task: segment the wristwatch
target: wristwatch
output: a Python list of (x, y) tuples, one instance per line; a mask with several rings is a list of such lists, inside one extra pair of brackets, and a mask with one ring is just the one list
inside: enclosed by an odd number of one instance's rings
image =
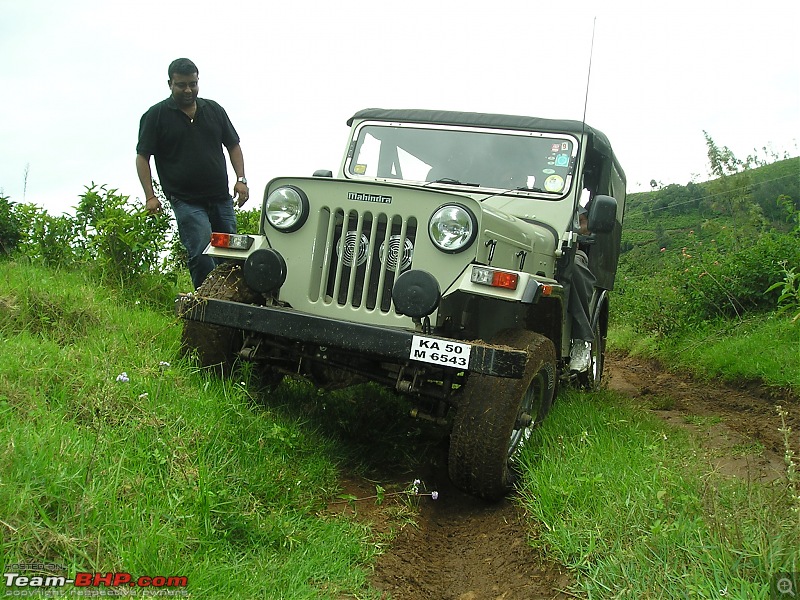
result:
[(247, 185), (247, 180), (243, 175), (242, 177), (238, 177), (237, 182), (243, 183), (243, 184)]

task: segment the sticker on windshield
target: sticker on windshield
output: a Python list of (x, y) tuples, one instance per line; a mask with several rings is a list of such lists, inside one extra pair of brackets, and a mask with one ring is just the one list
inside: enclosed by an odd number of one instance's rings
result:
[(543, 171), (544, 174), (551, 174), (555, 173), (554, 169), (548, 168), (543, 169)]
[(564, 184), (564, 180), (560, 175), (554, 174), (547, 177), (544, 182), (544, 188), (547, 192), (551, 192), (556, 193), (562, 191)]
[(357, 164), (353, 166), (353, 171), (355, 174), (362, 175), (366, 173), (366, 164)]

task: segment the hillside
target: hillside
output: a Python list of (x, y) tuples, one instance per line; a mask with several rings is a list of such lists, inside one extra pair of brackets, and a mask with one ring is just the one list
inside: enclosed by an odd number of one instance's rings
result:
[[(656, 250), (678, 248), (701, 241), (713, 239), (719, 228), (735, 225), (745, 214), (750, 216), (753, 209), (762, 213), (766, 227), (785, 232), (790, 229), (786, 210), (778, 202), (778, 198), (786, 195), (797, 211), (800, 200), (800, 157), (794, 157), (752, 169), (720, 179), (684, 185), (672, 184), (655, 191), (631, 194), (627, 199), (623, 237), (623, 250), (628, 251), (638, 247), (657, 246)], [(728, 201), (734, 195), (752, 210), (744, 212), (732, 211)]]

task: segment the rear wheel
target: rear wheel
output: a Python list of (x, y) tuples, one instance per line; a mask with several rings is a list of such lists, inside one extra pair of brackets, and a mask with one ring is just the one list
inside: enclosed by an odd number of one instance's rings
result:
[(556, 362), (554, 346), (550, 340), (534, 332), (519, 330), (507, 330), (501, 333), (491, 342), (527, 350), (528, 360), (522, 379), (499, 378), (480, 374), (470, 375), (455, 414), (449, 452), (449, 475), (455, 485), (467, 492), (486, 499), (497, 499), (506, 494), (512, 487), (516, 478), (515, 458), (535, 427), (543, 420), (551, 407), (556, 388)]
[[(244, 343), (244, 332), (238, 329), (191, 320), (184, 320), (181, 344), (181, 352), (184, 356), (195, 355), (201, 367), (211, 368), (220, 375), (229, 376), (238, 353)], [(245, 284), (240, 264), (232, 263), (225, 263), (215, 268), (196, 291), (196, 296), (249, 304), (259, 303), (262, 297)]]

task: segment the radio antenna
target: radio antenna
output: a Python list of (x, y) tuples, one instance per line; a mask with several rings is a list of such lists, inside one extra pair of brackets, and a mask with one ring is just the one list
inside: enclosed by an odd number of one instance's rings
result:
[[(581, 146), (581, 152), (583, 155), (585, 161), (587, 154), (587, 144), (585, 144), (586, 118), (591, 71), (593, 52), (596, 24), (596, 15), (593, 19), (592, 34), (590, 48), (589, 62), (587, 75), (582, 125), (580, 142)], [(580, 193), (575, 195), (575, 204), (574, 208), (577, 209), (577, 207), (580, 202), (581, 195)], [(582, 180), (581, 184), (581, 188), (583, 188), (583, 181), (585, 178), (585, 173), (582, 169), (581, 176)]]
[(586, 85), (585, 96), (584, 108), (583, 115), (583, 132), (585, 132), (586, 120), (586, 115), (588, 103), (589, 86), (590, 82), (592, 62), (594, 40), (595, 36), (596, 20), (596, 15), (593, 19), (592, 35), (590, 47), (589, 65), (588, 68)]

